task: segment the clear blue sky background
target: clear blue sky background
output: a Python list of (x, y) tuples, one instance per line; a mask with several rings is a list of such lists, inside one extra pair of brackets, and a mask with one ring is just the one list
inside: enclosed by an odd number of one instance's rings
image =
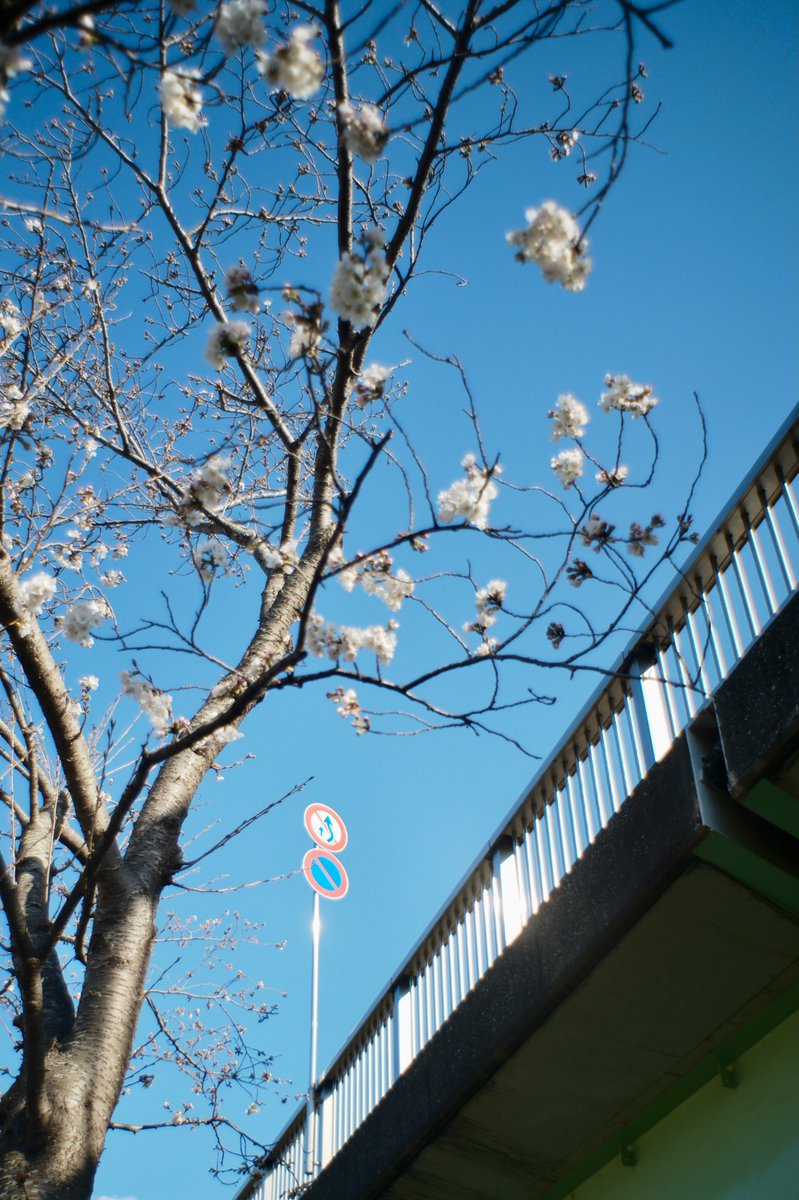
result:
[[(431, 248), (430, 260), (469, 278), (469, 288), (457, 288), (440, 279), (421, 283), (401, 322), (433, 348), (461, 354), (480, 400), (490, 444), (503, 452), (510, 476), (543, 479), (551, 452), (545, 413), (559, 392), (572, 391), (594, 407), (605, 371), (624, 371), (653, 383), (662, 403), (656, 417), (667, 448), (659, 504), (674, 510), (695, 457), (696, 433), (690, 393), (699, 392), (710, 427), (710, 462), (695, 510), (701, 532), (796, 403), (796, 95), (797, 5), (791, 0), (688, 0), (663, 17), (676, 49), (664, 54), (653, 42), (640, 47), (650, 75), (646, 90), (663, 98), (663, 112), (592, 231), (594, 271), (585, 294), (574, 297), (547, 287), (532, 267), (523, 272), (501, 245), (505, 232), (520, 225), (524, 208), (550, 196), (574, 204), (572, 170), (549, 162), (544, 147), (511, 152), (483, 177)], [(202, 794), (231, 824), (312, 774), (315, 782), (234, 847), (217, 869), (243, 880), (295, 871), (309, 842), (300, 818), (309, 800), (328, 800), (346, 814), (351, 832), (345, 860), (351, 879), (350, 897), (326, 908), (322, 956), (320, 1062), (329, 1062), (456, 884), (533, 772), (534, 764), (496, 740), (453, 733), (414, 739), (358, 738), (319, 696), (290, 696), (257, 712), (247, 727), (247, 746), (258, 758), (222, 782), (206, 781)], [(242, 964), (282, 995), (279, 1015), (260, 1028), (293, 1095), (307, 1088), (311, 896), (301, 877), (236, 895), (235, 906), (267, 922), (267, 939), (287, 943), (284, 950), (244, 950)], [(205, 1134), (174, 1130), (153, 1136), (113, 1135), (98, 1174), (95, 1197), (214, 1200), (226, 1192), (208, 1173), (212, 1155)], [(527, 712), (528, 742), (544, 755), (583, 702), (585, 685), (548, 679), (532, 685), (558, 689), (562, 702), (555, 710)], [(538, 62), (539, 73), (588, 70), (602, 48), (587, 40), (582, 47), (551, 48)], [(432, 428), (426, 417), (447, 484), (469, 444), (467, 429)], [(433, 412), (438, 377), (414, 366), (408, 373), (422, 412)], [(254, 1118), (264, 1138), (275, 1137), (296, 1106), (271, 1104)], [(408, 356), (402, 342), (386, 340), (379, 356), (386, 362)], [(193, 912), (194, 899), (178, 897), (174, 908)]]

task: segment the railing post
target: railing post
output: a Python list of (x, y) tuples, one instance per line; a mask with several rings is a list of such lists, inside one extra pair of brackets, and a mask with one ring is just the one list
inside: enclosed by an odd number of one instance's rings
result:
[(624, 666), (629, 680), (631, 695), (630, 711), (633, 719), (642, 757), (643, 774), (647, 774), (656, 761), (651, 730), (644, 695), (642, 677), (644, 672), (656, 662), (653, 647), (646, 643), (636, 648)]
[(306, 1108), (306, 1120), (304, 1142), (304, 1170), (306, 1178), (315, 1178), (319, 1164), (320, 1117), (319, 1100), (317, 1089), (312, 1085), (308, 1093)]
[(315, 1164), (316, 1172), (321, 1171), (332, 1156), (331, 1149), (331, 1133), (329, 1115), (326, 1109), (326, 1104), (332, 1093), (331, 1083), (325, 1082), (315, 1089), (315, 1108), (316, 1112), (315, 1129), (316, 1136), (315, 1143)]
[(411, 1042), (410, 1029), (405, 1029), (402, 1000), (409, 995), (411, 980), (408, 974), (404, 974), (397, 979), (394, 985), (392, 997), (392, 1024), (391, 1028), (392, 1044), (392, 1083), (397, 1080), (413, 1056), (413, 1048)]
[(492, 900), (492, 909), (497, 957), (505, 950), (508, 941), (505, 923), (504, 903), (501, 867), (503, 863), (513, 851), (513, 842), (511, 836), (503, 836), (492, 856), (491, 864), (492, 872), (491, 892)]

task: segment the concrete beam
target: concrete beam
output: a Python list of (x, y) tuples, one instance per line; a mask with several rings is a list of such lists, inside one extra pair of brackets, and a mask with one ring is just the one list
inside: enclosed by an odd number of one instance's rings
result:
[(715, 696), (714, 704), (731, 794), (740, 799), (764, 776), (777, 769), (780, 762), (799, 747), (799, 593), (797, 593), (748, 651)]

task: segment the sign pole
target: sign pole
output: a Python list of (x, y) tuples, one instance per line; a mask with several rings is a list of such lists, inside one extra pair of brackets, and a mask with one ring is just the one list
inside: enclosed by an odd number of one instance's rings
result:
[(306, 1112), (306, 1126), (305, 1173), (309, 1176), (314, 1175), (315, 1141), (315, 1114), (314, 1091), (317, 1072), (318, 1026), (319, 973), (319, 958), (321, 929), (320, 908), (320, 897), (318, 891), (313, 893), (312, 941), (311, 1021), (310, 1056), (310, 1078)]
[(302, 871), (313, 892), (310, 1066), (310, 1077), (305, 1116), (304, 1175), (312, 1180), (322, 1157), (321, 1144), (323, 1138), (316, 1136), (322, 1116), (317, 1106), (318, 1098), (315, 1091), (318, 1071), (317, 1054), (318, 1040), (319, 974), (320, 940), (321, 936), (320, 895), (329, 900), (337, 900), (346, 896), (349, 886), (347, 872), (335, 855), (347, 846), (348, 834), (344, 821), (334, 809), (325, 804), (312, 804), (306, 808), (303, 819), (306, 830), (315, 844), (303, 857)]

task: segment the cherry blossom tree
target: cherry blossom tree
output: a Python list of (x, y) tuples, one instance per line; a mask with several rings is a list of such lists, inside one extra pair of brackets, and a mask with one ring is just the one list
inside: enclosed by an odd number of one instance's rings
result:
[[(632, 616), (649, 578), (691, 535), (687, 507), (676, 520), (650, 514), (644, 493), (657, 461), (653, 388), (619, 373), (597, 381), (595, 398), (551, 397), (551, 478), (510, 481), (480, 425), (478, 400), (455, 348), (431, 349), (410, 329), (405, 352), (440, 372), (465, 417), (451, 429), (452, 465), (442, 480), (407, 432), (405, 362), (385, 366), (375, 352), (405, 320), (437, 226), (508, 145), (528, 142), (578, 178), (586, 199), (577, 213), (539, 194), (507, 238), (479, 252), (518, 258), (518, 293), (547, 303), (547, 285), (579, 294), (590, 282), (589, 231), (657, 107), (644, 97), (638, 40), (668, 47), (656, 4), (559, 0), (293, 4), (251, 0), (32, 4), (5, 0), (0, 5), (0, 107), (4, 108), (0, 291), (2, 487), (0, 569), (3, 801), (7, 813), (0, 881), (5, 927), (2, 1002), (13, 1048), (0, 1135), (0, 1198), (86, 1200), (125, 1081), (147, 1088), (164, 1055), (185, 1072), (194, 1101), (153, 1114), (152, 1125), (209, 1123), (221, 1137), (230, 1128), (245, 1159), (265, 1152), (226, 1117), (219, 1082), (239, 1076), (256, 1106), (260, 1087), (273, 1086), (267, 1054), (191, 1017), (199, 980), (147, 975), (157, 935), (229, 957), (237, 934), (233, 915), (192, 931), (158, 915), (163, 896), (189, 866), (183, 833), (201, 782), (242, 735), (246, 717), (290, 689), (312, 688), (360, 733), (457, 726), (504, 736), (503, 713), (539, 697), (527, 684), (546, 669), (598, 670), (598, 653)], [(515, 87), (561, 39), (612, 32), (602, 89), (585, 104), (564, 75), (549, 75), (550, 108), (532, 125)], [(259, 1013), (271, 1007), (233, 971), (217, 1006)], [(613, 421), (613, 453), (595, 450), (591, 430)], [(162, 1008), (165, 995), (187, 997), (185, 1008)]]

